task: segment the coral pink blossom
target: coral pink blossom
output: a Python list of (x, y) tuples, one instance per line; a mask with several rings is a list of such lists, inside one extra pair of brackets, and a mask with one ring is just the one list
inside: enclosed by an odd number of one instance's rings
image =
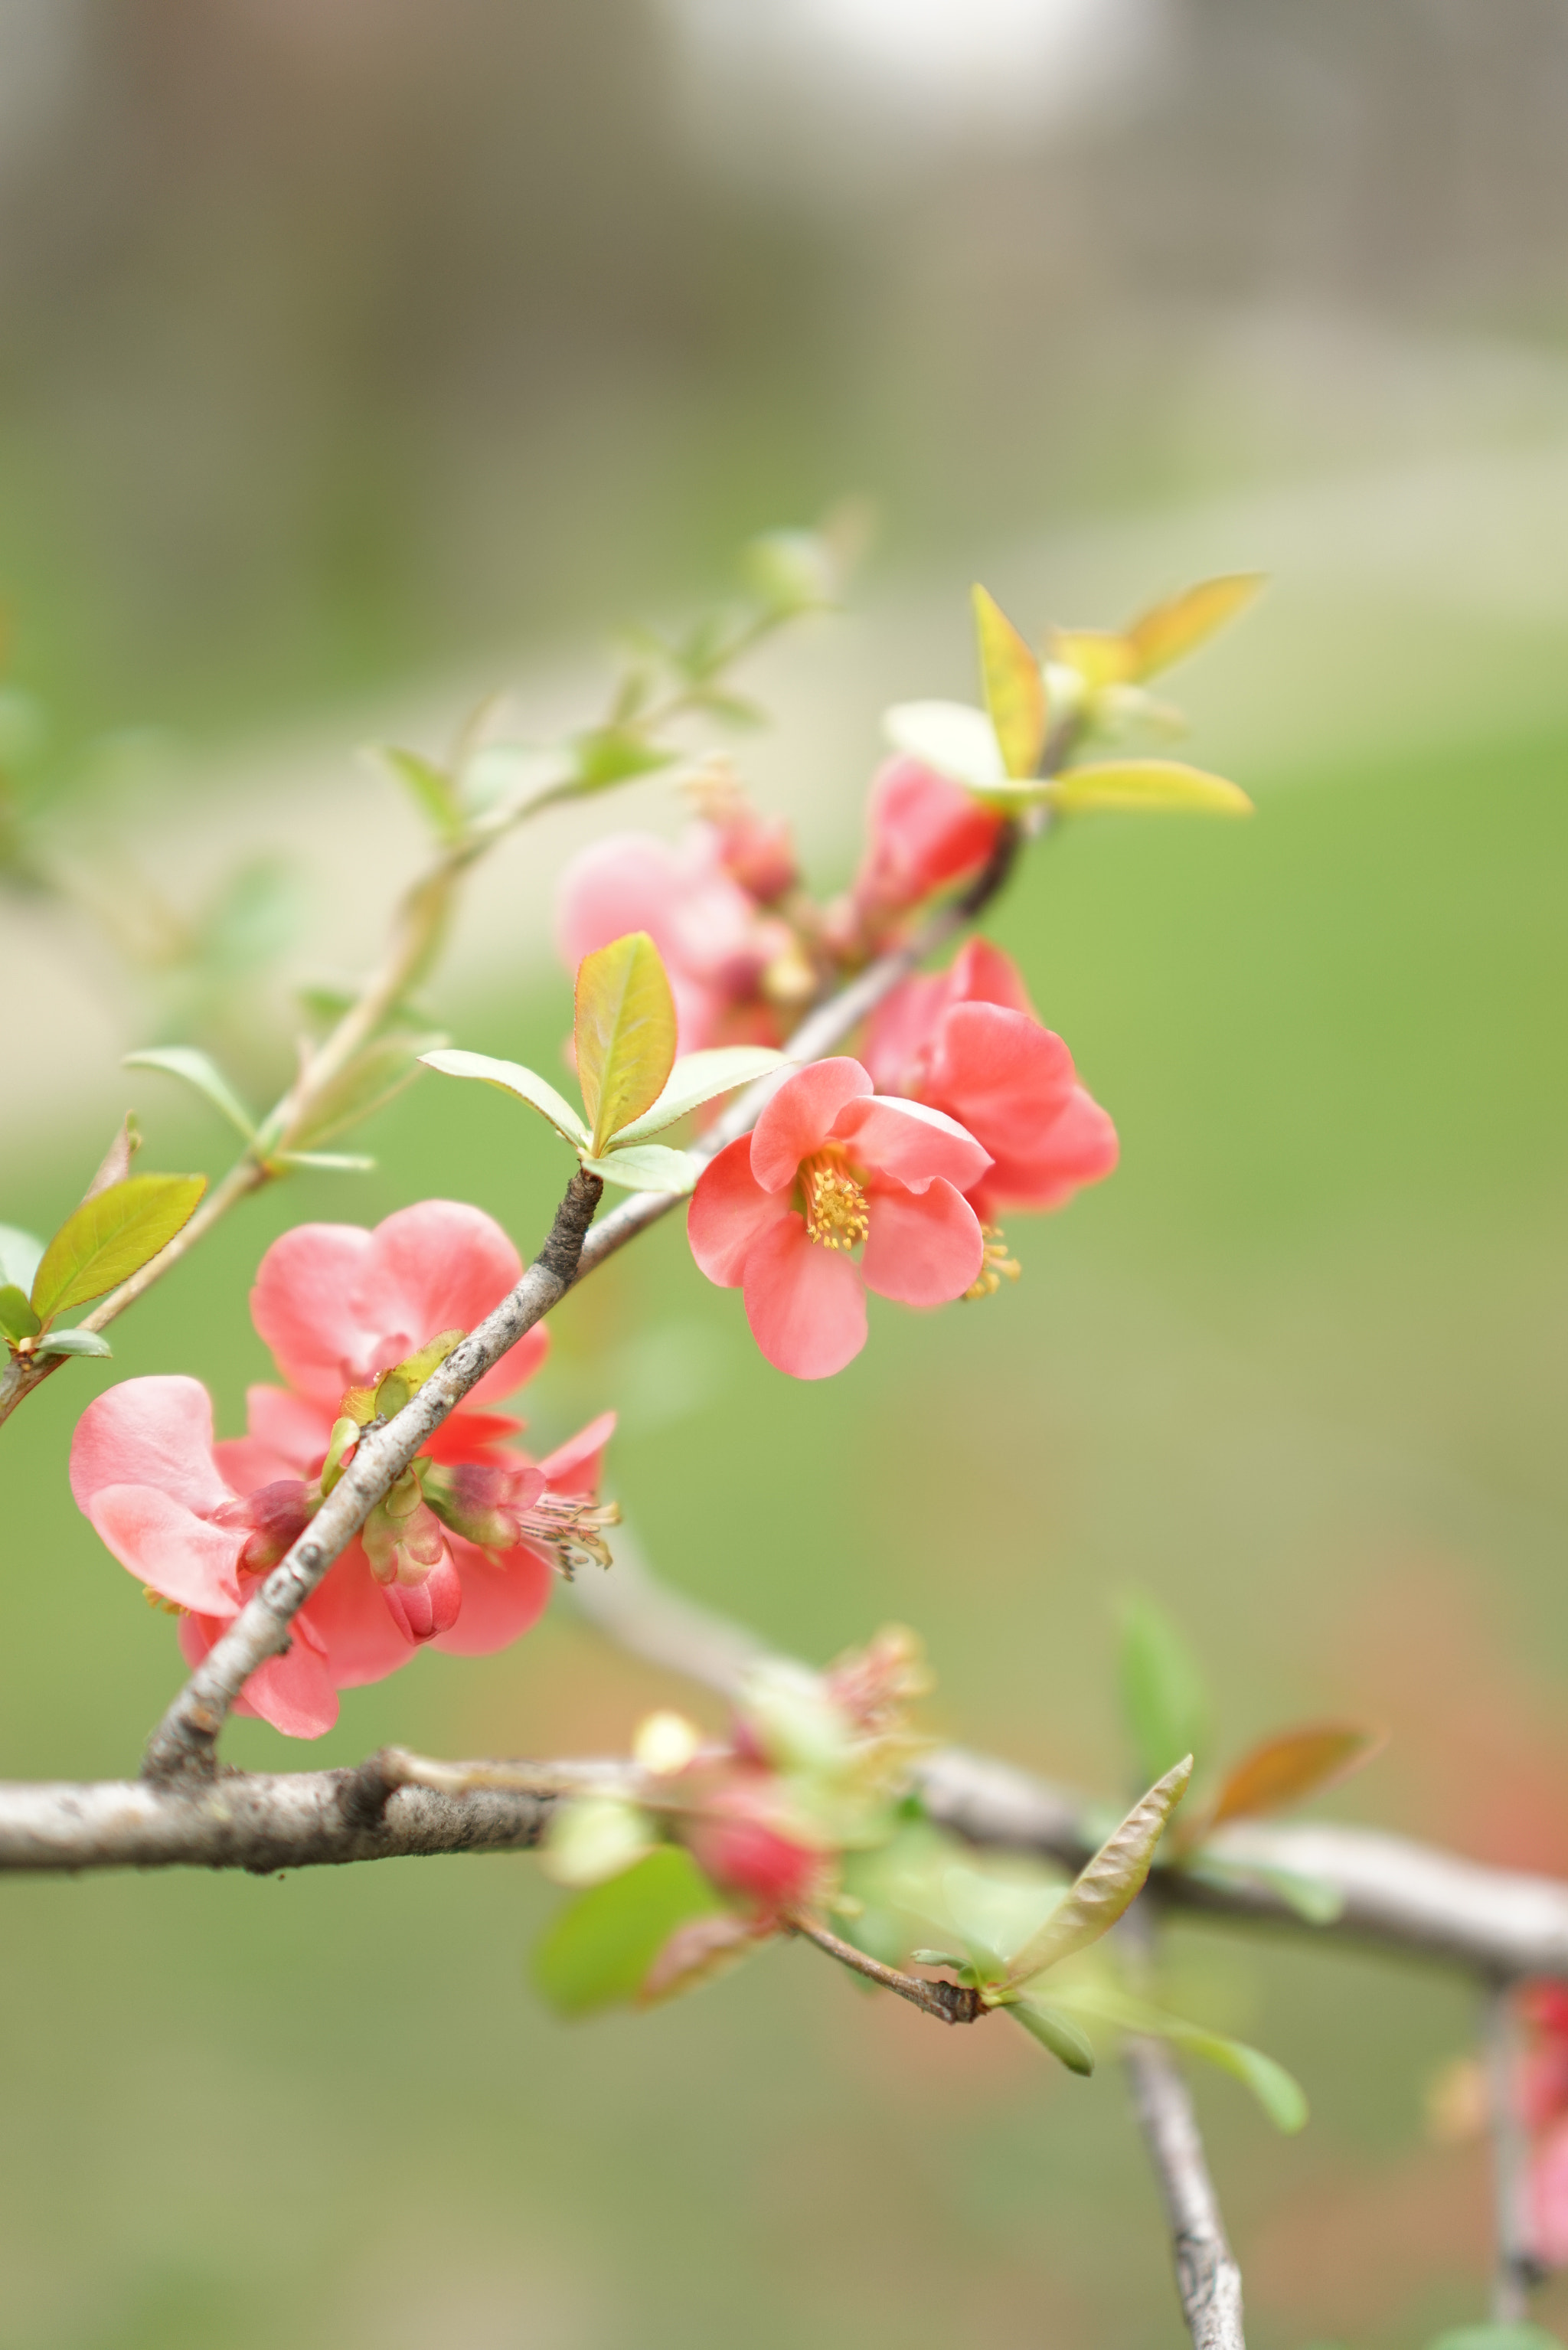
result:
[(867, 847), (851, 891), (853, 908), (863, 928), (874, 936), (889, 922), (940, 890), (980, 871), (995, 846), (1003, 819), (957, 784), (909, 756), (886, 761), (874, 778), (869, 802)]
[(1042, 1211), (1061, 1205), (1080, 1187), (1107, 1176), (1116, 1163), (1118, 1142), (1113, 1122), (1078, 1081), (1071, 1055), (1062, 1038), (1040, 1024), (1013, 962), (987, 941), (971, 941), (947, 973), (912, 977), (888, 995), (874, 1019), (865, 1057), (877, 1085), (929, 1104), (961, 1123), (983, 1146), (992, 1162), (967, 1195), (982, 1219), (992, 1222), (1011, 1211)]
[[(308, 1523), (345, 1388), (366, 1386), (441, 1332), (472, 1327), (500, 1301), (522, 1272), (516, 1251), (493, 1221), (473, 1208), (435, 1201), (398, 1212), (373, 1231), (333, 1224), (296, 1227), (265, 1253), (253, 1295), (254, 1317), (290, 1386), (250, 1388), (247, 1436), (214, 1442), (212, 1401), (200, 1382), (185, 1377), (138, 1378), (106, 1390), (85, 1411), (73, 1437), (70, 1471), (75, 1499), (114, 1555), (150, 1589), (182, 1610), (178, 1637), (188, 1662), (198, 1662)], [(318, 1736), (337, 1720), (338, 1690), (385, 1678), (428, 1643), (462, 1655), (504, 1647), (534, 1624), (546, 1602), (554, 1566), (593, 1492), (614, 1417), (607, 1415), (538, 1463), (504, 1443), (524, 1423), (471, 1403), (507, 1394), (539, 1366), (548, 1340), (539, 1328), (505, 1357), (433, 1435), (409, 1490), (416, 1506), (389, 1534), (374, 1565), (371, 1528), (344, 1552), (296, 1618), (291, 1648), (254, 1673), (239, 1706), (295, 1736)]]
[(982, 1147), (951, 1118), (922, 1104), (875, 1096), (869, 1074), (854, 1059), (836, 1056), (788, 1076), (768, 1103), (752, 1134), (727, 1147), (705, 1169), (690, 1206), (689, 1236), (698, 1265), (716, 1284), (742, 1287), (748, 1322), (762, 1351), (779, 1369), (803, 1379), (831, 1376), (859, 1353), (867, 1336), (866, 1290), (917, 1306), (936, 1305), (961, 1295), (981, 1273), (984, 1245), (979, 1222), (962, 1193), (979, 1182), (990, 1160)]
[(631, 931), (645, 931), (653, 940), (665, 964), (676, 1006), (680, 1053), (705, 1048), (716, 1041), (732, 1041), (726, 1016), (754, 1000), (763, 972), (789, 941), (786, 926), (760, 913), (753, 899), (725, 869), (721, 836), (710, 826), (698, 824), (677, 847), (653, 836), (617, 834), (591, 845), (571, 861), (562, 878), (557, 897), (557, 939), (563, 961), (574, 972), (585, 955)]
[(1518, 2083), (1521, 2115), (1531, 2135), (1530, 2180), (1534, 2241), (1532, 2249), (1542, 2262), (1552, 2267), (1568, 2266), (1568, 1985), (1542, 1981), (1524, 1986), (1519, 2002), (1531, 2035)]

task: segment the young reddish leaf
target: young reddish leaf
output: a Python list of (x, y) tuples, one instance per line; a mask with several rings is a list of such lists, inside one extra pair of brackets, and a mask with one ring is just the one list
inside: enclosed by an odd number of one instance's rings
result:
[(1210, 813), (1235, 816), (1251, 814), (1252, 803), (1237, 785), (1181, 762), (1155, 758), (1136, 758), (1089, 764), (1064, 771), (1041, 788), (1040, 797), (1064, 815), (1107, 809)]
[(141, 1146), (143, 1139), (137, 1128), (133, 1115), (128, 1111), (83, 1198), (90, 1198), (126, 1178), (130, 1171), (133, 1156)]
[(669, 1078), (676, 1055), (676, 1016), (668, 978), (652, 939), (640, 931), (622, 937), (584, 958), (576, 975), (575, 1038), (578, 1076), (592, 1132), (591, 1151), (597, 1158), (618, 1131), (653, 1106)]
[(84, 1201), (49, 1242), (35, 1279), (31, 1304), (45, 1322), (65, 1308), (88, 1301), (128, 1278), (158, 1253), (188, 1221), (207, 1186), (204, 1176), (145, 1175), (130, 1177)]
[(1092, 629), (1054, 630), (1048, 643), (1048, 659), (1075, 671), (1091, 691), (1132, 682), (1137, 673), (1136, 658), (1129, 639), (1120, 632)]
[(1040, 662), (988, 592), (977, 584), (972, 590), (985, 702), (1000, 745), (1006, 775), (1017, 779), (1036, 775), (1048, 724), (1046, 692)]
[(1265, 574), (1247, 573), (1220, 576), (1205, 581), (1145, 611), (1126, 631), (1134, 663), (1132, 674), (1139, 680), (1174, 664), (1211, 636), (1252, 601), (1266, 583)]
[(1385, 1731), (1351, 1725), (1327, 1724), (1286, 1732), (1255, 1745), (1228, 1773), (1216, 1798), (1207, 1825), (1210, 1829), (1231, 1820), (1281, 1809), (1344, 1779), (1369, 1761), (1387, 1741)]
[(771, 1921), (760, 1929), (754, 1919), (726, 1912), (691, 1918), (677, 1928), (654, 1960), (635, 1995), (634, 2005), (648, 2008), (705, 1985), (729, 1971), (774, 1934)]
[(1014, 1991), (1050, 1968), (1101, 1938), (1129, 1907), (1146, 1881), (1156, 1846), (1192, 1773), (1192, 1758), (1189, 1755), (1153, 1785), (1082, 1870), (1047, 1920), (1013, 1956), (998, 1988)]
[(531, 1970), (536, 1989), (559, 2013), (576, 2015), (635, 1997), (675, 1930), (690, 1919), (722, 1912), (724, 1906), (690, 1856), (680, 1847), (662, 1846), (620, 1874), (582, 1894), (558, 1914), (535, 1949)]

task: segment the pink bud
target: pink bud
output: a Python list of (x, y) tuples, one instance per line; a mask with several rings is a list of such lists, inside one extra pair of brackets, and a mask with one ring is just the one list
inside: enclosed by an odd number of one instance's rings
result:
[(416, 1585), (399, 1581), (382, 1586), (382, 1596), (391, 1616), (411, 1640), (421, 1643), (452, 1628), (461, 1611), (462, 1594), (457, 1569), (443, 1547), (441, 1558)]
[(722, 1889), (747, 1896), (772, 1912), (793, 1908), (810, 1898), (820, 1881), (824, 1856), (792, 1840), (758, 1814), (755, 1797), (746, 1789), (732, 1789), (719, 1796), (708, 1816), (698, 1819), (687, 1836), (690, 1846), (702, 1871)]
[(301, 1480), (281, 1479), (258, 1488), (243, 1500), (223, 1506), (214, 1514), (218, 1523), (252, 1528), (237, 1562), (242, 1571), (265, 1574), (280, 1562), (309, 1523), (316, 1491)]
[(853, 886), (853, 907), (872, 932), (890, 919), (910, 910), (939, 889), (981, 869), (994, 847), (1003, 819), (960, 785), (914, 759), (903, 756), (885, 763), (874, 779), (869, 806), (869, 842)]

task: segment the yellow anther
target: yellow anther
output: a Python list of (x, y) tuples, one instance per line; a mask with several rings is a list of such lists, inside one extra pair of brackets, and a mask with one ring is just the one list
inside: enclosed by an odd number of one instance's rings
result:
[(1000, 1228), (982, 1222), (981, 1229), (984, 1243), (981, 1269), (976, 1280), (963, 1294), (966, 1299), (972, 1300), (993, 1295), (998, 1292), (1002, 1279), (1015, 1280), (1020, 1277), (1021, 1266), (1007, 1254), (1005, 1240)]
[(145, 1585), (142, 1588), (143, 1598), (149, 1607), (171, 1616), (180, 1617), (189, 1612), (182, 1604), (166, 1597), (151, 1586)]
[(868, 1201), (866, 1193), (835, 1152), (822, 1152), (803, 1163), (801, 1172), (807, 1237), (831, 1250), (847, 1251), (866, 1240), (868, 1231)]

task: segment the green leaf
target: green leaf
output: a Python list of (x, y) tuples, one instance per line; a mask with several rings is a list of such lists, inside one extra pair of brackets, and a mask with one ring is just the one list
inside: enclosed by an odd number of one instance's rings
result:
[(709, 1049), (684, 1055), (675, 1062), (664, 1088), (649, 1109), (619, 1129), (616, 1139), (617, 1149), (644, 1140), (717, 1096), (789, 1066), (784, 1053), (759, 1046), (732, 1046)]
[(40, 1340), (33, 1352), (38, 1355), (55, 1354), (74, 1357), (111, 1357), (112, 1348), (100, 1334), (86, 1328), (53, 1330)]
[(0, 1330), (6, 1337), (15, 1340), (36, 1336), (42, 1326), (38, 1316), (34, 1311), (24, 1290), (15, 1283), (0, 1284)]
[(0, 1224), (0, 1278), (29, 1293), (45, 1249), (45, 1242), (21, 1228)]
[(1152, 1786), (1081, 1871), (1046, 1922), (1015, 1952), (1002, 1981), (1003, 1988), (1015, 1989), (1033, 1981), (1045, 1970), (1100, 1939), (1128, 1908), (1145, 1883), (1155, 1848), (1191, 1776), (1192, 1760), (1188, 1755)]
[(1041, 665), (1015, 628), (985, 589), (977, 584), (972, 590), (985, 702), (999, 745), (1005, 772), (1011, 779), (1036, 776), (1048, 726), (1047, 699)]
[(90, 1300), (126, 1279), (161, 1252), (188, 1221), (207, 1186), (204, 1176), (134, 1175), (82, 1202), (47, 1244), (35, 1280), (30, 1303), (46, 1323), (65, 1307)]
[(440, 1047), (446, 1041), (438, 1032), (418, 1034), (398, 1031), (378, 1036), (355, 1055), (319, 1096), (304, 1124), (295, 1129), (290, 1145), (308, 1150), (361, 1122), (394, 1098), (415, 1077), (421, 1054)]
[(250, 1142), (256, 1139), (256, 1123), (219, 1068), (205, 1053), (191, 1045), (142, 1049), (123, 1056), (122, 1066), (157, 1069), (179, 1078), (202, 1095)]
[(590, 1131), (581, 1117), (545, 1079), (524, 1065), (460, 1049), (440, 1049), (419, 1055), (423, 1064), (443, 1074), (483, 1081), (520, 1098), (547, 1119), (564, 1138), (579, 1149), (590, 1148)]
[(684, 1194), (693, 1190), (704, 1163), (690, 1153), (654, 1144), (619, 1148), (613, 1146), (605, 1156), (584, 1158), (583, 1168), (610, 1182), (632, 1191)]
[(531, 1970), (535, 1987), (559, 2013), (576, 2016), (634, 1997), (676, 1929), (691, 1918), (722, 1913), (724, 1906), (689, 1855), (679, 1847), (664, 1845), (618, 1876), (583, 1893), (558, 1914), (535, 1950)]
[(1250, 815), (1252, 806), (1246, 794), (1232, 783), (1181, 762), (1154, 758), (1137, 758), (1090, 764), (1067, 770), (1040, 786), (1037, 797), (1062, 814), (1077, 814), (1106, 809), (1210, 813), (1234, 816)]
[(1307, 1924), (1321, 1927), (1333, 1924), (1343, 1915), (1346, 1898), (1339, 1888), (1316, 1878), (1269, 1864), (1238, 1862), (1201, 1849), (1182, 1862), (1183, 1877), (1226, 1893), (1272, 1891)]
[(1251, 603), (1266, 585), (1266, 574), (1244, 573), (1210, 578), (1145, 611), (1125, 632), (1131, 651), (1133, 674), (1141, 680), (1182, 660)]
[(1327, 1724), (1285, 1732), (1257, 1744), (1229, 1771), (1214, 1801), (1208, 1824), (1210, 1829), (1231, 1820), (1278, 1810), (1339, 1782), (1370, 1760), (1386, 1742), (1386, 1733), (1356, 1725)]
[(1189, 1647), (1164, 1612), (1146, 1594), (1133, 1593), (1123, 1601), (1119, 1669), (1120, 1698), (1142, 1772), (1150, 1781), (1166, 1772), (1184, 1754), (1202, 1752), (1207, 1741), (1207, 1700), (1199, 1669)]
[(941, 700), (895, 704), (884, 713), (884, 733), (893, 747), (972, 790), (985, 794), (1006, 789), (1010, 780), (994, 725), (985, 712), (969, 705)]
[(838, 565), (831, 549), (816, 533), (802, 530), (776, 529), (753, 537), (742, 551), (742, 571), (747, 586), (771, 611), (784, 617), (829, 606), (836, 599)]
[(270, 1154), (266, 1164), (273, 1169), (296, 1170), (360, 1173), (374, 1171), (379, 1162), (372, 1157), (363, 1155), (306, 1151), (285, 1151)]
[(577, 1072), (592, 1134), (591, 1151), (597, 1157), (618, 1132), (652, 1107), (670, 1076), (676, 1055), (676, 1015), (669, 982), (654, 942), (648, 933), (637, 931), (584, 957), (576, 974), (575, 1038)]
[(1083, 2032), (1063, 2011), (1031, 2000), (1021, 2000), (1006, 2004), (1004, 2011), (1071, 2071), (1086, 2077), (1094, 2073), (1096, 2059), (1093, 2044)]
[(1260, 2051), (1138, 1999), (1116, 1987), (1097, 1981), (1074, 1984), (1066, 1997), (1074, 2009), (1129, 2033), (1163, 2039), (1184, 2048), (1233, 2075), (1250, 2088), (1276, 2126), (1287, 2135), (1299, 2131), (1308, 2117), (1307, 2101), (1299, 2085), (1284, 2068)]
[(1450, 2330), (1434, 2340), (1428, 2350), (1565, 2350), (1561, 2337), (1532, 2323), (1524, 2321), (1514, 2323), (1488, 2323)]
[(418, 753), (392, 745), (378, 744), (368, 746), (368, 755), (377, 761), (404, 785), (441, 840), (449, 843), (461, 837), (464, 818), (451, 779), (441, 769)]
[(653, 743), (631, 727), (607, 725), (573, 736), (571, 746), (575, 772), (572, 782), (579, 794), (592, 793), (673, 764), (680, 754)]

